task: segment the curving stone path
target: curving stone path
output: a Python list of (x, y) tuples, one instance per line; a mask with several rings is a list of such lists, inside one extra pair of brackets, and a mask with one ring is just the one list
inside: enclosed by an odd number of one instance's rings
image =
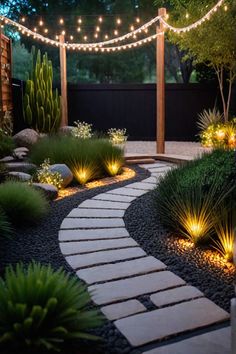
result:
[[(118, 188), (98, 195), (82, 203), (67, 216), (62, 223), (59, 235), (60, 249), (69, 265), (75, 270), (79, 278), (86, 282), (94, 303), (100, 306), (101, 310), (108, 320), (113, 321), (115, 325), (133, 347), (139, 347), (141, 354), (230, 354), (230, 334), (229, 327), (218, 329), (214, 326), (229, 320), (229, 314), (205, 297), (197, 288), (190, 286), (182, 279), (168, 270), (166, 265), (154, 257), (147, 255), (129, 235), (125, 227), (123, 218), (126, 210), (135, 199), (155, 188), (157, 182), (168, 170), (172, 168), (169, 164), (156, 162), (150, 165), (141, 165), (151, 172), (151, 176), (141, 182), (132, 183), (122, 188)], [(142, 295), (148, 296), (153, 307), (150, 311), (142, 302)], [(179, 342), (169, 344), (168, 340), (177, 337)], [(204, 334), (199, 334), (199, 329), (204, 329)], [(190, 332), (190, 338), (183, 337)]]

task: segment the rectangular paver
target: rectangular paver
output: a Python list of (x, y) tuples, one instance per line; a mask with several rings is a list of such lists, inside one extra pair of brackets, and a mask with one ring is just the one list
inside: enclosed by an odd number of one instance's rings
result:
[(169, 271), (161, 271), (161, 272), (138, 276), (128, 279), (115, 281), (103, 284), (95, 285), (89, 287), (89, 289), (92, 293), (92, 297), (94, 302), (99, 305), (106, 304), (122, 300), (130, 299), (138, 296), (144, 294), (152, 293), (158, 291), (185, 284), (183, 280)]
[(158, 163), (148, 164), (143, 164), (139, 166), (146, 169), (155, 168), (159, 168), (169, 166), (164, 163), (162, 163), (156, 162)]
[(142, 258), (130, 261), (126, 261), (114, 264), (110, 264), (81, 270), (77, 272), (78, 277), (85, 281), (88, 284), (92, 284), (98, 282), (113, 280), (132, 276), (139, 275), (162, 270), (166, 269), (166, 265), (152, 256)]
[(171, 167), (163, 167), (161, 168), (155, 168), (150, 170), (151, 174), (154, 175), (152, 174), (157, 174), (157, 175), (161, 173), (165, 173), (171, 170), (173, 168)]
[(127, 196), (123, 196), (107, 193), (103, 193), (94, 197), (93, 199), (98, 200), (112, 201), (119, 202), (123, 202), (130, 203), (137, 198), (135, 197)]
[(129, 188), (131, 188), (135, 189), (148, 191), (151, 190), (156, 187), (156, 186), (155, 182), (154, 184), (139, 182), (135, 182), (137, 183), (133, 183), (129, 185)]
[(156, 177), (150, 177), (142, 181), (144, 183), (156, 184), (158, 180)]
[(59, 233), (59, 241), (78, 241), (89, 240), (110, 239), (121, 238), (125, 237), (129, 237), (129, 235), (128, 231), (124, 228), (106, 228), (106, 229), (82, 230), (60, 230)]
[(71, 265), (73, 269), (75, 269), (82, 268), (99, 264), (104, 264), (119, 261), (126, 259), (129, 259), (142, 257), (146, 255), (146, 254), (141, 248), (137, 247), (133, 247), (131, 248), (121, 249), (117, 250), (103, 251), (92, 253), (85, 254), (81, 255), (77, 255), (66, 257), (67, 262)]
[(151, 301), (158, 307), (160, 307), (184, 301), (189, 300), (196, 298), (203, 297), (204, 295), (203, 293), (196, 288), (192, 286), (185, 286), (174, 289), (173, 289), (166, 291), (160, 292), (151, 296)]
[(138, 346), (162, 339), (172, 335), (176, 335), (180, 333), (205, 327), (229, 319), (229, 314), (216, 305), (211, 301), (205, 298), (198, 299), (172, 306), (142, 314), (132, 316), (128, 318), (122, 319), (115, 322), (115, 325), (133, 346)]
[(137, 198), (138, 197), (143, 195), (148, 191), (144, 190), (141, 190), (129, 188), (128, 186), (126, 187), (115, 189), (106, 193), (111, 194), (112, 194), (128, 196), (133, 196)]
[(115, 320), (139, 313), (146, 311), (146, 307), (137, 300), (130, 300), (128, 301), (102, 307), (101, 310), (108, 320)]
[(173, 344), (167, 345), (148, 351), (142, 354), (231, 354), (230, 342), (230, 338), (231, 334), (230, 327), (225, 328), (205, 333), (201, 335), (195, 336), (190, 338)]
[(125, 212), (125, 210), (121, 210), (103, 209), (96, 209), (80, 208), (76, 208), (71, 211), (71, 212), (68, 216), (68, 217), (73, 218), (81, 217), (84, 218), (121, 218), (124, 216)]
[(126, 227), (122, 218), (103, 218), (105, 219), (99, 218), (90, 218), (92, 219), (84, 218), (65, 218), (61, 225), (61, 229), (80, 229), (78, 228), (84, 229), (103, 228), (122, 227)]
[(137, 247), (138, 245), (136, 241), (129, 237), (130, 238), (124, 238), (116, 240), (117, 239), (111, 240), (105, 240), (74, 242), (68, 242), (60, 243), (60, 246), (62, 254), (65, 255), (81, 254), (85, 253), (101, 251), (102, 250), (115, 249), (131, 247)]
[(81, 207), (92, 208), (99, 209), (97, 208), (104, 209), (112, 209), (125, 210), (129, 207), (130, 203), (122, 203), (118, 202), (104, 201), (96, 200), (92, 199), (94, 200), (87, 200), (81, 203), (80, 206)]

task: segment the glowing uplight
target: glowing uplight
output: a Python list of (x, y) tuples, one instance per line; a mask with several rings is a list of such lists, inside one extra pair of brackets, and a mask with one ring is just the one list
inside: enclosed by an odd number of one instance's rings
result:
[(231, 262), (233, 261), (234, 243), (235, 232), (231, 221), (229, 220), (224, 220), (222, 223), (222, 221), (215, 227), (218, 239), (219, 240), (213, 240), (215, 247), (219, 253), (223, 256), (226, 261)]
[(106, 161), (105, 164), (106, 169), (110, 176), (116, 176), (121, 170), (123, 163), (123, 161), (115, 160), (115, 159), (111, 161)]

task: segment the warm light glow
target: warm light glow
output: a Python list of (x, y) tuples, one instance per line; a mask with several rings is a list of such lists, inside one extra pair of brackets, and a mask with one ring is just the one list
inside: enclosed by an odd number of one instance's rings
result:
[(215, 133), (218, 140), (223, 140), (225, 138), (225, 134), (226, 135), (224, 130), (222, 129), (218, 130), (215, 132)]
[(80, 24), (82, 24), (82, 19), (80, 17), (78, 20), (79, 25)]
[(130, 30), (133, 31), (135, 30), (133, 29), (135, 29), (133, 25), (131, 25)]
[(83, 37), (86, 42), (88, 38), (87, 36), (86, 36)]
[(81, 32), (81, 27), (78, 27), (77, 30), (79, 32)]
[(62, 17), (59, 21), (60, 24), (64, 24), (64, 19)]
[(138, 16), (136, 19), (137, 24), (138, 23), (140, 23), (140, 18)]
[(226, 4), (224, 7), (225, 12), (226, 11), (228, 11), (228, 6)]
[(104, 38), (107, 39), (110, 37), (106, 34)]
[(215, 245), (215, 247), (218, 251), (225, 259), (226, 261), (231, 262), (233, 261), (234, 244), (235, 232), (232, 221), (232, 220), (229, 218), (219, 222), (215, 227), (218, 239), (218, 240), (213, 239), (213, 241)]
[(44, 24), (42, 20), (39, 21), (39, 26), (43, 26)]
[(98, 32), (100, 32), (100, 27), (98, 25), (96, 28), (97, 33)]
[(66, 31), (64, 30), (60, 33), (63, 35), (67, 34), (66, 33)]
[(22, 21), (24, 24), (25, 20), (25, 17), (22, 17), (21, 19), (21, 23)]
[(44, 30), (44, 33), (48, 34), (46, 33), (48, 33), (48, 29), (46, 27)]
[(186, 19), (187, 19), (191, 16), (187, 13), (186, 12), (186, 17), (185, 15)]
[(119, 160), (113, 159), (112, 160), (108, 161), (110, 160), (105, 161), (105, 165), (106, 169), (110, 176), (116, 176), (121, 170), (123, 164), (123, 160)]
[(70, 37), (70, 40), (73, 40), (74, 38), (72, 34)]
[(103, 18), (100, 16), (98, 19), (98, 20), (101, 24), (103, 22)]
[(116, 37), (119, 33), (118, 30), (114, 30), (114, 34)]
[(120, 25), (121, 25), (122, 22), (120, 18), (119, 17), (116, 21), (117, 24)]

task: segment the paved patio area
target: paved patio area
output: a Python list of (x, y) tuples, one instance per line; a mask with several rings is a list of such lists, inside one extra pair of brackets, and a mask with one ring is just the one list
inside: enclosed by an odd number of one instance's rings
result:
[[(208, 150), (201, 147), (200, 143), (192, 142), (176, 142), (172, 141), (170, 142), (166, 142), (166, 154), (171, 155), (180, 155), (184, 156), (195, 157), (200, 156), (203, 152)], [(126, 148), (125, 150), (127, 154), (156, 154), (156, 143), (151, 141), (128, 141), (126, 144)]]

